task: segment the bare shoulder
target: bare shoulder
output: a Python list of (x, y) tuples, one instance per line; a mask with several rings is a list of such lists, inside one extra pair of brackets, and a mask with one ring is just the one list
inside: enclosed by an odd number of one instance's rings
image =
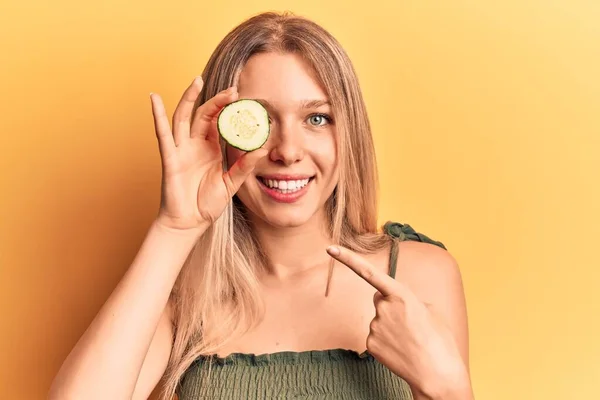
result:
[(443, 248), (429, 243), (414, 241), (403, 241), (399, 243), (396, 279), (407, 285), (421, 301), (431, 306), (432, 310), (445, 322), (452, 331), (465, 361), (468, 366), (468, 329), (466, 303), (463, 282), (458, 262), (450, 252)]
[(462, 292), (462, 279), (460, 269), (457, 261), (451, 253), (445, 249), (435, 245), (428, 243), (413, 241), (403, 241), (399, 243), (396, 278), (407, 284), (418, 296), (423, 301), (433, 300), (438, 296), (440, 290), (458, 290)]

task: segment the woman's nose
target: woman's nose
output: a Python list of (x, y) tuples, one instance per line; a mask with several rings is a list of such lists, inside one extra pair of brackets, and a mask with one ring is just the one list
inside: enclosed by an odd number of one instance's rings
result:
[(280, 125), (272, 128), (271, 134), (272, 142), (269, 147), (271, 148), (270, 153), (270, 157), (271, 161), (281, 163), (287, 166), (291, 165), (302, 160), (304, 156), (304, 142), (302, 133), (300, 128), (295, 128), (291, 126), (284, 126)]

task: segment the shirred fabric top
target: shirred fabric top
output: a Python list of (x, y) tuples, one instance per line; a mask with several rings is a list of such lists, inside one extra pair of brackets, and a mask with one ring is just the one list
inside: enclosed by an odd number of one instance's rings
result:
[[(210, 358), (203, 356), (196, 359), (183, 376), (177, 391), (179, 400), (198, 400), (202, 399), (219, 400), (291, 399), (376, 400), (380, 399), (409, 400), (413, 399), (409, 386), (404, 380), (393, 373), (366, 351), (362, 354), (346, 349), (330, 349), (299, 352), (285, 351), (258, 355), (241, 353), (235, 353), (223, 358), (215, 357)], [(394, 238), (390, 255), (389, 275), (395, 277), (398, 252), (398, 241), (410, 240), (424, 242), (436, 245), (445, 249), (443, 244), (415, 231), (410, 225), (393, 222), (387, 222), (384, 226), (384, 231)], [(210, 379), (204, 379), (209, 369)]]

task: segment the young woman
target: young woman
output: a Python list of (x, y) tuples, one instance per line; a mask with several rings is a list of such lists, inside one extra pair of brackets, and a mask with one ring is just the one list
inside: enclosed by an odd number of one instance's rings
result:
[[(163, 169), (161, 206), (143, 244), (126, 274), (63, 364), (50, 391), (50, 399), (146, 399), (162, 379), (163, 399), (216, 399), (303, 398), (312, 399), (472, 399), (469, 374), (467, 320), (460, 274), (456, 262), (441, 244), (399, 223), (387, 223), (381, 233), (377, 226), (376, 195), (377, 183), (376, 164), (369, 121), (355, 72), (341, 45), (325, 30), (310, 20), (287, 14), (264, 13), (244, 21), (224, 38), (210, 59), (204, 73), (187, 88), (175, 112), (171, 127), (159, 95), (150, 95)], [(262, 148), (245, 154), (220, 139), (215, 120), (224, 106), (240, 98), (257, 99), (268, 110), (272, 133)]]

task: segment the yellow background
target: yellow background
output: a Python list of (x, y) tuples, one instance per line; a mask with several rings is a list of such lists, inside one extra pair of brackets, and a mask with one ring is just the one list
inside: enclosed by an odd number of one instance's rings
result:
[(235, 24), (258, 11), (289, 9), (316, 19), (339, 38), (356, 64), (372, 119), (381, 170), (381, 221), (391, 219), (409, 223), (418, 230), (445, 242), (462, 265), (470, 315), (472, 376), (478, 399), (599, 399), (600, 367), (600, 259), (597, 248), (600, 237), (600, 3), (594, 0), (428, 1), (369, 1), (366, 6), (342, 1), (260, 1), (260, 7), (246, 2), (162, 1), (7, 1), (0, 6), (0, 261), (1, 337), (0, 398), (42, 399), (56, 370), (132, 260), (157, 209), (160, 179), (160, 163), (153, 131), (148, 95), (151, 90), (163, 95), (171, 112), (183, 89), (201, 71), (215, 45)]

